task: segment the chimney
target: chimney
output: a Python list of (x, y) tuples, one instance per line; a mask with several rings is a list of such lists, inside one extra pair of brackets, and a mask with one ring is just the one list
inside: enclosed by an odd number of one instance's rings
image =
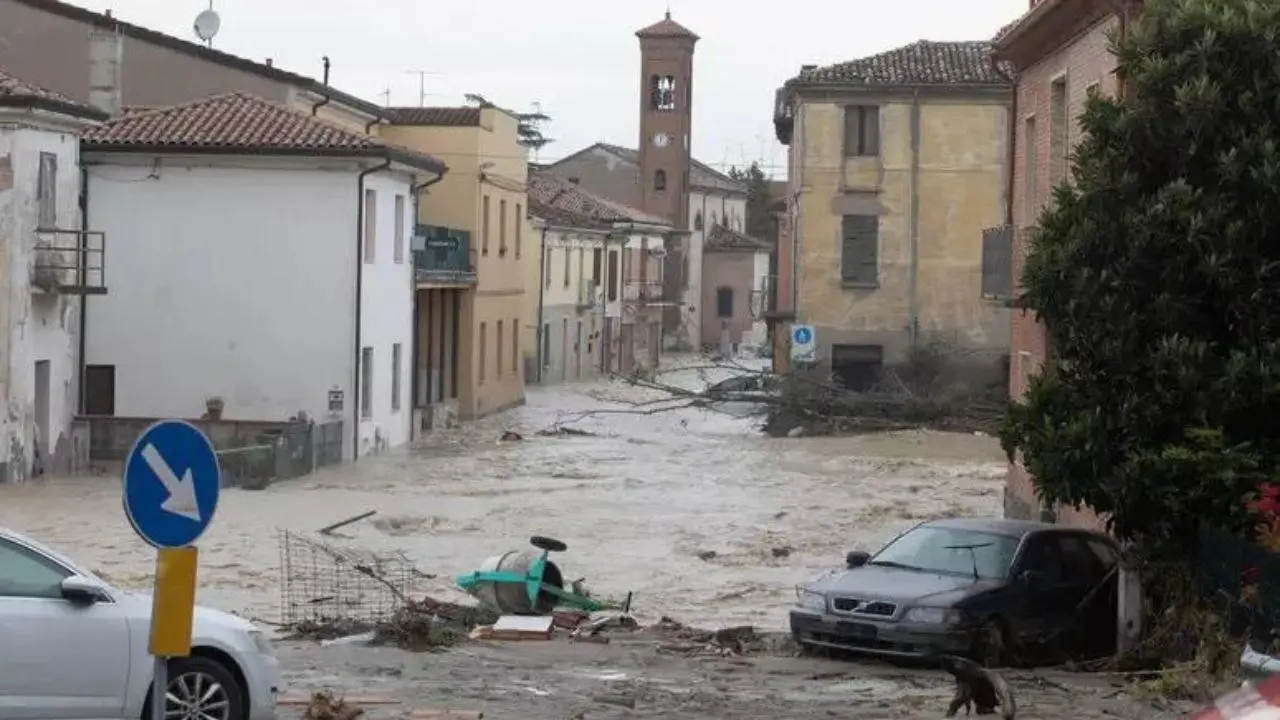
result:
[(269, 67), (273, 67), (273, 59), (269, 57), (265, 59), (265, 65)]
[(93, 27), (90, 32), (89, 105), (116, 117), (120, 112), (122, 103), (121, 86), (121, 73), (123, 44), (121, 35), (114, 29)]

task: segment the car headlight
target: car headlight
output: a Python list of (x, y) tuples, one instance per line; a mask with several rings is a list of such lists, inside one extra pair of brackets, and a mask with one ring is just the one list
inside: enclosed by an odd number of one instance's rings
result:
[(270, 639), (262, 631), (254, 630), (249, 632), (249, 634), (253, 641), (256, 648), (261, 654), (269, 656), (275, 656), (276, 652), (274, 645)]
[(826, 597), (823, 593), (810, 590), (802, 586), (796, 586), (797, 606), (811, 610), (826, 611)]
[(963, 619), (963, 614), (957, 610), (944, 608), (924, 607), (915, 607), (909, 609), (904, 617), (905, 621), (933, 625), (940, 625), (959, 624)]

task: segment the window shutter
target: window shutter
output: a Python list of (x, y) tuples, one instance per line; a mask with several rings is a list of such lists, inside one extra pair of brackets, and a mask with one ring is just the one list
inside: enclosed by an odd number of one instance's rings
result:
[(878, 284), (878, 216), (870, 215), (852, 215), (843, 217), (842, 223), (843, 235), (841, 263), (843, 281), (872, 285)]

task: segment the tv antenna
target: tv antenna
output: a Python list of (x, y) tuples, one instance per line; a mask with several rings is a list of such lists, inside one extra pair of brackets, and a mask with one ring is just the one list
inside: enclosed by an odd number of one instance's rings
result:
[(218, 14), (213, 8), (212, 0), (210, 0), (209, 7), (197, 15), (194, 22), (194, 31), (197, 37), (209, 47), (212, 47), (212, 41), (219, 31), (221, 22)]
[(413, 75), (417, 75), (419, 80), (419, 107), (425, 107), (425, 99), (430, 95), (426, 92), (425, 79), (428, 76), (438, 76), (441, 74), (424, 70), (408, 70), (407, 73)]

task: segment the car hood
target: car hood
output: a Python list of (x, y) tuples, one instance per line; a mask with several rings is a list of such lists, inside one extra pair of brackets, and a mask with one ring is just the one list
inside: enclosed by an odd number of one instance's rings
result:
[[(224, 635), (229, 631), (233, 633), (247, 633), (259, 630), (252, 622), (236, 615), (197, 604), (194, 610), (193, 623), (193, 633), (197, 635)], [(153, 601), (153, 594), (145, 592), (124, 592), (133, 607), (130, 614), (135, 617), (149, 620)]]
[(862, 567), (832, 572), (808, 584), (808, 588), (815, 591), (864, 599), (888, 600), (901, 604), (914, 603), (927, 600), (947, 604), (991, 589), (1000, 585), (999, 581), (987, 579), (976, 580), (971, 577), (868, 565)]

